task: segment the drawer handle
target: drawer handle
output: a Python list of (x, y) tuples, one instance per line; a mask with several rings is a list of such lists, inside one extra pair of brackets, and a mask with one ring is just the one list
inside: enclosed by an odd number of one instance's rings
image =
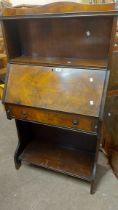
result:
[(75, 119), (73, 120), (72, 121), (73, 125), (78, 125), (79, 124), (79, 120)]
[(9, 119), (11, 119), (15, 116), (13, 116), (10, 108), (6, 110), (8, 118)]
[(22, 111), (21, 116), (23, 119), (27, 118), (27, 113), (24, 111)]

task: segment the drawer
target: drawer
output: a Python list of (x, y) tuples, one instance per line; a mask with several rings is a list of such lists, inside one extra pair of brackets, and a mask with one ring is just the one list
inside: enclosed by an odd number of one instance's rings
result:
[(13, 118), (19, 119), (27, 121), (37, 122), (39, 123), (46, 124), (54, 126), (61, 127), (69, 128), (77, 130), (78, 129), (83, 130), (87, 132), (96, 132), (98, 119), (94, 117), (83, 116), (74, 114), (71, 114), (53, 111), (48, 110), (44, 109), (39, 109), (28, 107), (19, 106), (13, 105), (6, 105), (6, 109), (8, 118), (12, 119)]

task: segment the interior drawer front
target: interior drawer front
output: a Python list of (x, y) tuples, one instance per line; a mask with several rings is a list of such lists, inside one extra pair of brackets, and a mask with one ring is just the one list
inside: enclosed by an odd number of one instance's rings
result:
[(65, 127), (73, 129), (78, 129), (92, 132), (96, 132), (97, 124), (97, 119), (92, 117), (82, 116), (77, 115), (73, 114), (68, 114), (59, 112), (49, 111), (51, 110), (38, 109), (26, 107), (22, 107), (14, 105), (8, 105), (6, 108), (8, 116), (8, 118), (14, 118), (23, 120), (27, 120), (35, 122), (38, 122), (43, 124), (47, 124), (59, 127)]

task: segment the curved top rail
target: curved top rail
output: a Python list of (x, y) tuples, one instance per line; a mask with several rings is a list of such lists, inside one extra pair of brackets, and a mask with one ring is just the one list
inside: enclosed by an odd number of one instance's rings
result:
[(115, 3), (103, 4), (83, 4), (72, 2), (55, 2), (49, 4), (38, 6), (22, 6), (21, 8), (17, 7), (11, 8), (5, 8), (3, 12), (3, 16), (8, 16), (6, 17), (13, 16), (26, 16), (33, 15), (31, 16), (42, 15), (54, 15), (59, 14), (57, 15), (68, 14), (77, 14), (77, 13), (81, 15), (101, 14), (101, 15), (106, 13), (111, 15), (116, 13), (118, 8)]

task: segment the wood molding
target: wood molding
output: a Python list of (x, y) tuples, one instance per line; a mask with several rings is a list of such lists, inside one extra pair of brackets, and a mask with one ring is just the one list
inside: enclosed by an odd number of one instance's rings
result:
[(113, 12), (117, 11), (117, 10), (114, 3), (104, 4), (83, 4), (72, 2), (56, 2), (54, 3), (46, 4), (46, 5), (27, 7), (26, 6), (19, 8), (20, 7), (14, 8), (5, 8), (3, 12), (3, 16), (13, 16), (26, 15), (30, 15), (46, 14), (53, 14), (58, 13), (56, 14), (65, 13), (69, 13), (86, 12), (84, 13), (91, 12), (99, 12), (97, 13), (104, 12)]

